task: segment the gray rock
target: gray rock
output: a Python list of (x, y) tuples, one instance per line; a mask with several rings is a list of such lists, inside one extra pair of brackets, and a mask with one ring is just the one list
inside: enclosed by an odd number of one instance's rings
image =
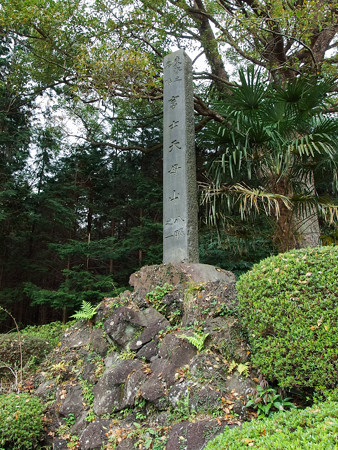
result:
[(108, 439), (106, 435), (109, 430), (109, 420), (100, 419), (96, 419), (94, 422), (90, 423), (87, 427), (83, 432), (80, 439), (81, 450), (97, 449), (98, 450), (102, 448), (102, 446)]
[(142, 363), (137, 360), (126, 360), (120, 362), (115, 366), (106, 370), (98, 382), (93, 389), (94, 397), (94, 404), (93, 402), (94, 411), (97, 415), (108, 414), (113, 413), (111, 412), (121, 410), (128, 406), (132, 406), (128, 402), (134, 400), (125, 395), (125, 385), (132, 372), (136, 371), (142, 367)]
[(138, 312), (126, 307), (120, 307), (114, 311), (112, 317), (105, 321), (104, 324), (105, 329), (110, 338), (120, 346), (125, 347), (137, 337), (137, 335), (141, 334), (143, 327), (140, 320)]
[(170, 325), (169, 321), (162, 316), (161, 318), (150, 317), (150, 319), (155, 319), (155, 321), (148, 324), (144, 329), (139, 337), (138, 337), (131, 343), (129, 348), (132, 350), (138, 350), (144, 345), (150, 342), (154, 338), (155, 338), (159, 331), (164, 330)]
[(104, 331), (100, 328), (93, 328), (90, 341), (91, 341), (91, 346), (94, 352), (95, 352), (104, 357), (106, 354), (108, 350), (109, 346), (105, 337)]
[(82, 373), (82, 377), (87, 381), (92, 384), (96, 382), (96, 380), (95, 371), (96, 367), (94, 363), (89, 362), (85, 364), (84, 365), (83, 371)]
[(73, 435), (77, 435), (77, 436), (81, 435), (81, 434), (88, 425), (88, 423), (86, 420), (87, 414), (88, 416), (88, 411), (83, 411), (82, 413), (77, 419), (74, 425), (71, 427), (70, 432)]
[(76, 349), (88, 345), (90, 340), (90, 332), (88, 324), (84, 321), (78, 322), (75, 326), (66, 331), (62, 340), (62, 346), (67, 347), (71, 349)]
[(67, 444), (67, 441), (63, 439), (57, 438), (56, 437), (53, 441), (53, 450), (68, 450), (69, 448)]
[(203, 420), (192, 423), (188, 422), (181, 422), (173, 425), (172, 429), (170, 430), (166, 447), (166, 450), (176, 450), (180, 449), (191, 450), (202, 450), (207, 442), (212, 439), (218, 434), (224, 430), (224, 424), (219, 425), (218, 420)]
[(248, 349), (249, 351), (248, 343), (242, 338), (242, 328), (237, 318), (232, 316), (228, 317), (217, 317), (205, 320), (204, 331), (209, 333), (208, 341), (212, 343), (213, 347), (219, 349), (226, 358), (230, 360), (234, 359), (236, 361), (246, 362), (248, 359)]
[(153, 360), (157, 357), (159, 349), (158, 345), (159, 341), (157, 337), (155, 337), (155, 338), (146, 344), (142, 346), (142, 347), (137, 353), (138, 358), (144, 358), (148, 361), (152, 361)]
[(169, 364), (164, 368), (163, 373), (163, 377), (167, 382), (169, 386), (174, 382), (175, 378), (175, 374), (176, 370), (190, 363), (191, 360), (193, 359), (197, 352), (197, 349), (185, 339), (178, 337), (182, 332), (177, 332), (176, 334), (172, 333), (165, 336), (160, 346), (159, 352), (159, 356), (168, 360)]
[(161, 380), (160, 380), (154, 376), (153, 376), (146, 382), (142, 384), (141, 389), (141, 393), (142, 397), (148, 401), (153, 403), (165, 396), (165, 392), (166, 390), (165, 386)]
[(110, 337), (115, 342), (120, 346), (124, 348), (131, 348), (131, 346), (136, 350), (149, 341), (157, 334), (159, 330), (164, 329), (169, 325), (169, 322), (155, 309), (151, 307), (141, 311), (135, 311), (129, 308), (123, 307), (119, 307), (113, 314), (104, 324), (106, 331)]
[(105, 365), (106, 368), (110, 368), (114, 365), (115, 365), (119, 358), (119, 353), (117, 352), (110, 352), (106, 357), (104, 361)]
[[(176, 286), (182, 286), (188, 282), (201, 283), (214, 282), (219, 281), (222, 286), (233, 286), (236, 282), (236, 277), (232, 272), (217, 268), (217, 267), (205, 264), (180, 263), (170, 264), (166, 264), (149, 266), (144, 266), (137, 272), (131, 275), (129, 282), (134, 288), (137, 297), (145, 296), (146, 293), (151, 291), (157, 286), (162, 286), (166, 283)], [(134, 293), (132, 298), (135, 298)]]
[(82, 403), (83, 402), (81, 386), (77, 385), (68, 385), (66, 389), (67, 389), (67, 393), (65, 398), (62, 402), (61, 406), (59, 408), (59, 415), (66, 417), (70, 414), (74, 414), (75, 417), (78, 417), (84, 411), (84, 407)]
[(139, 393), (140, 387), (147, 380), (147, 376), (141, 368), (136, 370), (129, 375), (125, 385), (124, 394), (123, 398), (122, 403), (128, 406), (133, 406), (136, 398)]

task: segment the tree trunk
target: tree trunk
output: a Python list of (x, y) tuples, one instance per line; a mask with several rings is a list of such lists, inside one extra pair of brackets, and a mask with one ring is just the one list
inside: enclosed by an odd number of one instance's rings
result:
[[(276, 226), (274, 236), (274, 240), (277, 246), (279, 252), (284, 252), (294, 248), (299, 248), (314, 247), (320, 245), (320, 231), (317, 208), (312, 204), (308, 204), (301, 208), (296, 208), (289, 209), (280, 201), (280, 214), (276, 222)], [(275, 192), (283, 195), (292, 196), (293, 192), (289, 186), (287, 178), (285, 178), (274, 185)], [(301, 182), (306, 188), (306, 194), (315, 195), (315, 190), (314, 177), (311, 171)]]
[[(300, 210), (295, 210), (292, 219), (292, 225), (296, 238), (296, 243), (295, 248), (299, 248), (314, 247), (320, 245), (320, 231), (317, 208), (313, 204), (309, 204), (304, 208)], [(313, 171), (312, 170), (304, 181), (307, 189), (307, 193), (314, 196), (316, 195)]]

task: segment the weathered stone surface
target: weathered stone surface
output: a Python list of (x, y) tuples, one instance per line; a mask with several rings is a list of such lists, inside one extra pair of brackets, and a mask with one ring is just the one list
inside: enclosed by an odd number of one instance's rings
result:
[(70, 432), (73, 436), (74, 435), (80, 436), (81, 434), (88, 425), (88, 423), (86, 420), (87, 414), (88, 416), (88, 411), (83, 411), (80, 415), (76, 420), (75, 424), (71, 427)]
[(198, 262), (198, 235), (196, 165), (193, 93), (192, 64), (190, 59), (183, 50), (179, 50), (166, 56), (164, 60), (164, 90), (163, 104), (164, 110), (163, 135), (163, 262)]
[(104, 361), (105, 366), (106, 368), (110, 368), (115, 365), (119, 358), (119, 353), (114, 351), (114, 352), (109, 353), (106, 357)]
[(222, 406), (221, 398), (225, 395), (225, 390), (217, 390), (209, 386), (204, 386), (195, 382), (185, 380), (179, 383), (177, 383), (170, 389), (168, 398), (170, 403), (173, 407), (177, 407), (182, 402), (189, 398), (189, 407), (198, 412), (204, 411), (206, 412)]
[(202, 420), (194, 423), (186, 422), (182, 422), (175, 424), (169, 432), (168, 441), (166, 446), (166, 450), (177, 450), (183, 448), (186, 450), (202, 450), (207, 442), (212, 439), (224, 429), (224, 424), (219, 425), (219, 423), (215, 420)]
[(164, 385), (162, 381), (154, 376), (152, 376), (148, 381), (142, 384), (141, 389), (141, 393), (142, 397), (148, 401), (153, 402), (165, 396), (165, 390), (166, 390)]
[(116, 366), (106, 370), (98, 382), (93, 389), (94, 396), (94, 401), (93, 405), (95, 413), (99, 415), (112, 413), (113, 411), (118, 411), (132, 405), (128, 403), (127, 397), (125, 397), (125, 384), (132, 373), (142, 367), (141, 361), (135, 360), (126, 360), (120, 362)]
[(155, 338), (143, 346), (142, 347), (137, 353), (138, 358), (142, 358), (144, 357), (147, 361), (151, 361), (157, 357), (159, 340), (156, 336)]
[(184, 305), (184, 311), (182, 319), (182, 325), (187, 326), (192, 325), (197, 320), (205, 320), (214, 318), (219, 315), (226, 316), (232, 315), (238, 306), (237, 295), (234, 282), (230, 282), (229, 284), (223, 284), (221, 281), (205, 282), (200, 287), (196, 286), (196, 289), (191, 291), (185, 296)]
[(103, 330), (100, 328), (93, 328), (90, 341), (91, 343), (91, 347), (93, 351), (104, 357), (106, 354), (108, 350), (109, 346), (104, 334)]
[(50, 380), (42, 381), (42, 382), (38, 387), (35, 392), (35, 396), (36, 395), (40, 397), (44, 400), (46, 400), (48, 397), (51, 391), (55, 389), (56, 383), (55, 379)]
[(53, 450), (68, 450), (69, 448), (67, 444), (67, 441), (63, 439), (57, 438), (55, 438), (53, 442)]
[(89, 363), (84, 364), (83, 372), (82, 373), (82, 377), (87, 381), (92, 384), (96, 382), (95, 369), (96, 367), (94, 363), (93, 363), (87, 362)]
[(108, 334), (118, 345), (135, 349), (140, 348), (143, 344), (148, 342), (156, 335), (159, 330), (164, 329), (169, 325), (167, 319), (154, 308), (150, 307), (142, 311), (135, 311), (129, 308), (121, 307), (114, 312), (113, 316), (104, 323), (105, 329)]
[(122, 403), (128, 406), (133, 406), (135, 399), (139, 392), (141, 385), (147, 380), (147, 376), (141, 367), (130, 374), (126, 382), (124, 390), (124, 394), (123, 398)]
[(181, 367), (186, 364), (196, 355), (197, 351), (196, 347), (195, 347), (185, 339), (179, 336), (188, 333), (178, 332), (174, 332), (176, 333), (167, 334), (164, 338), (160, 346), (159, 351), (159, 355), (161, 358), (165, 358), (172, 362), (174, 362), (176, 367)]
[(141, 333), (143, 328), (139, 317), (138, 312), (126, 307), (120, 307), (114, 312), (113, 316), (104, 322), (104, 326), (107, 333), (119, 346), (125, 347), (137, 337), (137, 335)]
[(156, 319), (156, 321), (149, 323), (139, 336), (130, 344), (130, 350), (138, 350), (144, 345), (150, 342), (157, 335), (160, 330), (164, 330), (170, 325), (169, 321), (162, 316), (162, 318)]
[(247, 420), (247, 414), (245, 406), (248, 400), (248, 396), (255, 391), (256, 385), (253, 380), (248, 377), (242, 377), (236, 370), (232, 375), (228, 377), (224, 387), (228, 392), (232, 392), (237, 398), (233, 411), (235, 413), (238, 415), (239, 419), (243, 420)]
[[(133, 300), (141, 307), (146, 307), (145, 295), (157, 286), (162, 286), (166, 283), (170, 284), (176, 287), (183, 286), (187, 283), (209, 283), (219, 282), (220, 289), (218, 290), (217, 295), (229, 296), (233, 299), (235, 296), (235, 285), (236, 279), (233, 273), (225, 270), (219, 269), (213, 266), (204, 264), (171, 263), (169, 264), (146, 266), (142, 267), (139, 271), (131, 275), (129, 282), (134, 287), (135, 291), (132, 295)], [(183, 301), (182, 289), (177, 289), (177, 302)], [(162, 300), (166, 303), (165, 299)]]
[(70, 348), (70, 349), (74, 349), (85, 346), (89, 344), (90, 336), (90, 330), (88, 326), (85, 321), (76, 323), (74, 327), (65, 332), (64, 337), (62, 341), (63, 346)]
[(81, 450), (97, 449), (101, 449), (103, 443), (107, 442), (108, 439), (106, 435), (109, 430), (109, 420), (101, 419), (96, 419), (94, 422), (90, 423), (87, 427), (83, 432), (80, 438)]
[(232, 316), (228, 317), (217, 317), (205, 320), (204, 331), (209, 333), (209, 340), (215, 348), (218, 348), (228, 359), (237, 361), (246, 362), (248, 358), (249, 349), (248, 344), (242, 337), (242, 328), (237, 318)]
[(66, 389), (67, 393), (65, 398), (62, 403), (59, 409), (59, 414), (65, 417), (72, 413), (77, 418), (84, 410), (82, 403), (83, 402), (82, 393), (81, 387), (77, 385), (73, 386), (69, 384)]

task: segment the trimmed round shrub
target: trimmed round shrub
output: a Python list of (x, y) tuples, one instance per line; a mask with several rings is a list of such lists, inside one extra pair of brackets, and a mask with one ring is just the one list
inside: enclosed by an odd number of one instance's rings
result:
[(37, 441), (43, 432), (43, 423), (42, 421), (44, 409), (39, 398), (32, 396), (27, 393), (17, 394), (14, 393), (6, 395), (0, 395), (0, 447), (9, 448), (13, 450), (20, 449), (33, 449)]
[(237, 285), (242, 323), (247, 330), (252, 353), (252, 362), (269, 381), (277, 381), (281, 387), (319, 390), (333, 389), (338, 386), (338, 331), (337, 327), (338, 307), (338, 247), (318, 247), (291, 251), (268, 258), (255, 265), (252, 270), (241, 277)]
[(248, 422), (244, 423), (241, 427), (232, 428), (232, 429), (226, 427), (224, 433), (220, 434), (212, 441), (208, 443), (206, 450), (233, 449), (233, 450), (253, 448), (270, 449), (286, 449), (290, 450), (309, 449), (320, 449), (325, 450), (332, 449), (337, 449), (338, 443), (337, 433), (338, 427), (338, 402), (324, 402), (303, 410), (294, 410), (287, 412), (276, 413), (270, 418)]

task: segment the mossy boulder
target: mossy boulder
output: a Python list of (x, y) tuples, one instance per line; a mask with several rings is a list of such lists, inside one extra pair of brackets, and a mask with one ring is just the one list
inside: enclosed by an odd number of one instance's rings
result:
[(338, 331), (337, 327), (338, 307), (338, 247), (319, 247), (292, 251), (265, 259), (254, 267), (251, 271), (242, 276), (237, 284), (238, 295), (243, 325), (247, 330), (252, 352), (252, 362), (269, 381), (277, 381), (281, 387), (320, 390), (335, 389), (338, 385)]

